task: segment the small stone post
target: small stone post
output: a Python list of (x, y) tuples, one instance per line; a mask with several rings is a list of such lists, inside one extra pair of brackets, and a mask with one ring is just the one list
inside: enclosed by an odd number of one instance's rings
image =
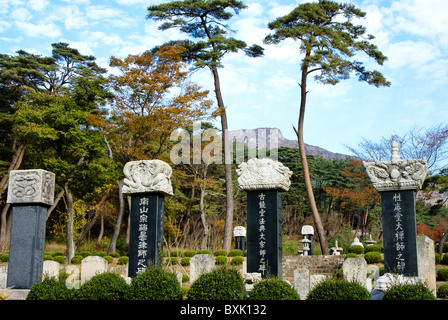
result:
[[(308, 255), (312, 256), (313, 254), (313, 242), (314, 228), (310, 225), (304, 225), (303, 227), (302, 225), (301, 233), (303, 237), (302, 244), (303, 244), (303, 248), (302, 249), (304, 253), (304, 255)], [(308, 250), (303, 249), (306, 248), (306, 242), (308, 245)], [(304, 240), (308, 240), (309, 241), (304, 241)]]
[(159, 160), (141, 160), (126, 163), (123, 170), (125, 176), (123, 188), (123, 194), (130, 196), (130, 230), (129, 251), (128, 276), (132, 278), (138, 274), (144, 272), (148, 266), (148, 260), (155, 265), (161, 263), (158, 258), (162, 255), (163, 243), (164, 217), (164, 195), (173, 195), (173, 191), (170, 178), (171, 178), (172, 170), (168, 164)]
[(8, 190), (7, 203), (12, 204), (12, 220), (11, 224), (7, 287), (11, 287), (14, 289), (29, 289), (34, 284), (41, 281), (43, 266), (43, 260), (45, 241), (46, 219), (47, 211), (48, 207), (52, 205), (54, 200), (54, 192), (55, 176), (53, 173), (39, 169), (33, 170), (15, 170), (10, 172)]
[(289, 191), (291, 171), (281, 163), (268, 158), (260, 159), (254, 158), (240, 164), (237, 171), (238, 175), (238, 183), (240, 188), (247, 191), (247, 273), (261, 273), (264, 279), (269, 274), (276, 277), (281, 277), (282, 273), (282, 246), (281, 223), (282, 219), (281, 214), (281, 191)]
[(398, 142), (394, 141), (392, 145), (392, 154), (391, 161), (363, 162), (365, 168), (368, 175), (376, 190), (380, 192), (381, 196), (382, 219), (385, 273), (399, 273), (405, 276), (418, 276), (418, 271), (416, 233), (415, 202), (414, 195), (416, 191), (420, 189), (426, 176), (427, 170), (427, 163), (425, 158), (421, 159), (410, 159), (404, 160), (400, 159)]

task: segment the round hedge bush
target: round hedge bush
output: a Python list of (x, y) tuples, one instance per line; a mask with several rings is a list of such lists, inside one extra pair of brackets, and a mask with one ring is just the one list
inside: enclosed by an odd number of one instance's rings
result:
[(372, 252), (367, 252), (364, 256), (364, 258), (368, 264), (377, 263), (381, 262), (383, 260), (380, 252), (374, 251), (370, 251)]
[(437, 288), (437, 298), (448, 298), (448, 284), (443, 284)]
[(351, 253), (360, 254), (364, 253), (364, 247), (360, 245), (352, 245), (354, 246), (350, 246), (348, 250), (350, 254)]
[(382, 251), (381, 247), (375, 244), (371, 244), (371, 245), (366, 246), (364, 250), (364, 253), (373, 252), (380, 252)]
[(182, 299), (182, 290), (175, 274), (158, 267), (150, 266), (142, 273), (133, 278), (126, 298), (130, 300), (178, 300)]
[(235, 266), (240, 265), (242, 265), (244, 261), (244, 258), (241, 256), (234, 256), (231, 260), (231, 265)]
[(190, 265), (190, 261), (191, 257), (183, 257), (180, 262), (181, 266), (188, 266)]
[(220, 256), (216, 256), (215, 259), (215, 263), (218, 265), (225, 265), (227, 262), (227, 257), (222, 255)]
[(398, 285), (394, 285), (386, 291), (384, 295), (383, 300), (437, 300), (430, 290), (423, 284), (402, 284)]
[(444, 267), (437, 270), (437, 280), (442, 281), (448, 281), (448, 267)]
[(277, 278), (273, 278), (269, 279), (265, 279), (255, 284), (253, 288), (249, 294), (249, 300), (299, 300), (300, 298), (298, 294), (293, 287), (281, 279)]
[(187, 299), (192, 300), (239, 300), (243, 299), (245, 289), (243, 280), (241, 274), (235, 269), (219, 268), (207, 273), (203, 274), (191, 285), (187, 295)]
[(25, 300), (71, 300), (75, 292), (74, 290), (71, 290), (66, 287), (65, 283), (61, 281), (56, 281), (54, 278), (44, 279), (42, 282), (34, 284), (31, 288)]
[(0, 256), (0, 262), (8, 262), (9, 258), (9, 253), (1, 253)]
[(223, 249), (219, 249), (215, 251), (214, 254), (215, 257), (220, 256), (227, 256), (227, 251)]
[(196, 253), (196, 252), (192, 250), (188, 250), (184, 252), (184, 257), (193, 257)]
[(231, 257), (242, 256), (243, 254), (242, 250), (238, 249), (233, 249), (228, 253), (228, 257)]
[(441, 259), (441, 264), (448, 265), (448, 253), (444, 253)]
[(129, 287), (124, 278), (117, 274), (113, 273), (109, 273), (105, 273), (97, 274), (83, 284), (81, 286), (77, 293), (75, 298), (78, 300), (124, 300), (127, 294)]
[(129, 257), (125, 256), (120, 256), (117, 261), (117, 264), (120, 265), (126, 265), (129, 261)]
[(370, 294), (366, 288), (359, 284), (355, 282), (351, 282), (340, 280), (335, 280), (331, 279), (322, 281), (315, 286), (308, 294), (307, 300), (371, 300)]

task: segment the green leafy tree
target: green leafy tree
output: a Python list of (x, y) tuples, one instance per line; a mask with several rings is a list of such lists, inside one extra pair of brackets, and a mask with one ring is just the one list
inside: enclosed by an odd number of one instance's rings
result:
[(356, 53), (360, 52), (364, 53), (381, 65), (387, 58), (378, 50), (377, 46), (370, 42), (374, 37), (366, 32), (366, 28), (361, 25), (354, 25), (351, 21), (355, 18), (361, 18), (365, 16), (364, 12), (349, 4), (340, 4), (327, 0), (319, 0), (318, 2), (301, 4), (286, 15), (268, 24), (269, 29), (274, 31), (263, 40), (267, 44), (277, 44), (286, 39), (293, 39), (298, 42), (303, 55), (301, 65), (300, 80), (299, 84), (301, 89), (298, 126), (295, 130), (298, 140), (301, 159), (306, 189), (323, 254), (329, 254), (328, 245), (320, 216), (315, 202), (305, 150), (305, 146), (303, 136), (304, 120), (307, 92), (307, 81), (309, 75), (314, 74), (314, 79), (323, 84), (330, 84), (334, 85), (345, 79), (348, 79), (351, 73), (355, 73), (359, 79), (377, 87), (391, 85), (380, 72), (367, 70), (361, 61), (356, 60)]
[(105, 80), (101, 75), (106, 71), (100, 68), (93, 62), (94, 58), (81, 55), (76, 49), (70, 48), (67, 43), (53, 44), (53, 58), (54, 64), (44, 74), (44, 78), (38, 91), (31, 92), (14, 105), (14, 133), (19, 141), (27, 141), (29, 145), (26, 160), (28, 166), (34, 168), (41, 167), (55, 173), (57, 184), (64, 193), (66, 208), (66, 232), (65, 236), (67, 248), (66, 255), (67, 262), (73, 257), (75, 248), (73, 233), (74, 203), (76, 199), (91, 200), (99, 190), (104, 189), (113, 179), (116, 173), (115, 166), (107, 154), (103, 138), (95, 127), (95, 119), (102, 114), (101, 106), (105, 103), (108, 94)]
[(187, 61), (193, 63), (196, 68), (208, 67), (212, 73), (218, 110), (221, 120), (225, 168), (226, 194), (226, 216), (223, 248), (229, 251), (232, 239), (232, 228), (234, 207), (231, 158), (226, 109), (222, 96), (218, 69), (222, 66), (221, 61), (225, 54), (241, 50), (250, 56), (255, 57), (263, 55), (263, 49), (257, 45), (249, 46), (243, 41), (229, 37), (229, 28), (225, 23), (233, 16), (232, 11), (236, 14), (247, 7), (241, 1), (231, 0), (185, 0), (181, 1), (174, 1), (148, 7), (148, 18), (158, 21), (165, 21), (158, 29), (165, 30), (172, 28), (177, 28), (182, 32), (186, 34), (197, 41), (188, 40), (174, 41), (188, 49), (182, 56)]

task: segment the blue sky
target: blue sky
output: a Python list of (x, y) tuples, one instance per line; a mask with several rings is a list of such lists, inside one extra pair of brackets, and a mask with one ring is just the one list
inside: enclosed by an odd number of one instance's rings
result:
[[(373, 41), (389, 59), (382, 67), (365, 60), (367, 67), (379, 69), (393, 85), (389, 88), (376, 88), (360, 82), (354, 77), (335, 86), (317, 84), (310, 79), (305, 125), (305, 142), (334, 152), (349, 153), (345, 146), (356, 146), (364, 138), (375, 141), (393, 134), (403, 135), (414, 127), (428, 128), (445, 122), (448, 117), (448, 103), (446, 97), (448, 78), (448, 25), (446, 21), (448, 0), (397, 0), (393, 1), (375, 0), (340, 0), (352, 3), (367, 13), (366, 18), (359, 21), (377, 38)], [(145, 19), (148, 5), (165, 2), (161, 0), (72, 0), (0, 0), (0, 52), (13, 55), (18, 50), (22, 49), (31, 53), (45, 55), (51, 55), (51, 43), (66, 42), (84, 54), (94, 55), (101, 66), (107, 67), (110, 56), (125, 57), (129, 54), (137, 54), (169, 40), (178, 39), (182, 36), (173, 30), (163, 31), (157, 30), (158, 23)], [(251, 129), (259, 127), (278, 127), (286, 138), (296, 139), (292, 126), (297, 126), (300, 94), (298, 83), (301, 57), (296, 42), (286, 41), (278, 45), (265, 45), (265, 57), (255, 59), (239, 54), (228, 55), (223, 61), (224, 67), (220, 72), (223, 96), (227, 108), (230, 129)], [(256, 43), (261, 45), (263, 39), (269, 32), (267, 24), (280, 16), (287, 14), (304, 0), (246, 0), (247, 9), (243, 10), (228, 23), (235, 32), (234, 37), (245, 41), (250, 45)], [(192, 74), (192, 81), (210, 90), (213, 99), (212, 79), (208, 70)]]

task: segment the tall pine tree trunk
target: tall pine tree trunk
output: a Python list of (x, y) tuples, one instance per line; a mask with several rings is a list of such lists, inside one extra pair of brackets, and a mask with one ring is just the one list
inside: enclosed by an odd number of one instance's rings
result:
[(226, 195), (226, 210), (224, 230), (223, 249), (230, 252), (230, 250), (232, 239), (233, 215), (234, 207), (232, 174), (232, 162), (230, 150), (230, 143), (228, 135), (228, 128), (226, 111), (224, 105), (220, 87), (220, 82), (217, 67), (213, 66), (211, 68), (214, 80), (215, 92), (218, 105), (219, 115), (220, 113), (222, 131), (223, 147), (224, 157), (225, 173)]
[(307, 91), (306, 90), (306, 85), (308, 70), (307, 66), (303, 65), (302, 68), (302, 76), (300, 85), (301, 87), (301, 97), (299, 117), (298, 124), (298, 128), (296, 131), (295, 129), (298, 140), (300, 155), (304, 177), (306, 190), (315, 225), (317, 231), (322, 252), (323, 255), (329, 255), (329, 251), (324, 229), (316, 204), (311, 182), (309, 168), (305, 150), (304, 137), (303, 133)]
[(65, 184), (64, 187), (66, 202), (67, 217), (66, 224), (66, 251), (65, 255), (66, 263), (70, 263), (71, 259), (74, 255), (75, 250), (73, 233), (74, 225), (74, 202), (73, 195), (67, 184)]

